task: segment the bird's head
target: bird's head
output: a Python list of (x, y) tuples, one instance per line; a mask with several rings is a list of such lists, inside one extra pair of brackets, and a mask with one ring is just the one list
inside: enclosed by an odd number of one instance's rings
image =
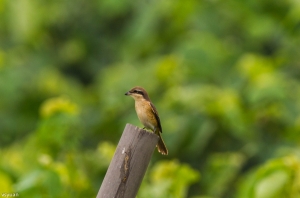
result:
[(133, 100), (140, 100), (144, 99), (146, 100), (150, 100), (148, 95), (145, 89), (141, 87), (137, 86), (133, 88), (132, 89), (125, 93), (125, 95), (130, 96), (133, 98), (135, 99)]

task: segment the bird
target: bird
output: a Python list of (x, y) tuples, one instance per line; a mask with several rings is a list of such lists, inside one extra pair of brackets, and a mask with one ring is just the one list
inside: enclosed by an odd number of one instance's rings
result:
[(131, 96), (135, 101), (135, 109), (138, 117), (140, 121), (144, 126), (143, 130), (144, 129), (148, 129), (152, 130), (155, 134), (159, 136), (159, 138), (158, 142), (156, 146), (158, 150), (158, 152), (162, 154), (163, 155), (168, 155), (168, 150), (163, 140), (161, 135), (162, 131), (161, 122), (157, 111), (155, 107), (151, 101), (148, 94), (145, 89), (139, 86), (137, 86), (132, 88), (132, 89), (125, 93), (126, 96)]

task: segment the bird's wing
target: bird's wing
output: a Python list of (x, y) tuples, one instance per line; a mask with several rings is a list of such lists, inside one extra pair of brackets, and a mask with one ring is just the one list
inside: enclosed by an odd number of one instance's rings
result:
[(157, 111), (154, 105), (150, 102), (151, 107), (157, 121), (158, 125), (158, 127), (161, 133), (162, 133), (162, 129), (160, 119)]

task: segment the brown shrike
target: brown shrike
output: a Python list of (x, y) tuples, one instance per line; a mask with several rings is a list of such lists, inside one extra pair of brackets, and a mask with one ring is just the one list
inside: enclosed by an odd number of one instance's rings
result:
[(166, 155), (168, 154), (168, 151), (162, 138), (160, 133), (162, 133), (162, 129), (159, 116), (157, 111), (155, 107), (152, 103), (145, 89), (143, 89), (143, 88), (138, 86), (133, 88), (125, 94), (125, 95), (133, 97), (135, 101), (135, 109), (138, 117), (141, 122), (144, 126), (144, 130), (146, 128), (152, 130), (155, 134), (159, 136), (159, 140), (156, 146), (157, 146), (158, 150), (161, 154)]

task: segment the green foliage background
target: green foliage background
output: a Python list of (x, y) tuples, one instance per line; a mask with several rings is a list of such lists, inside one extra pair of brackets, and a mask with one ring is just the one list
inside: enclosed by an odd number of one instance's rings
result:
[(138, 194), (138, 198), (180, 198), (184, 197), (203, 198), (300, 198), (300, 149), (299, 145), (300, 123), (300, 3), (295, 0), (261, 0), (245, 1), (191, 0), (187, 1), (171, 0), (158, 1), (100, 0), (85, 1), (81, 0), (40, 1), (36, 0), (0, 0), (0, 193), (18, 193), (19, 197), (95, 197), (102, 181), (126, 122), (142, 127), (135, 113), (133, 100), (123, 94), (135, 85), (146, 87), (160, 114), (164, 131), (163, 136), (171, 154), (162, 156), (155, 152)]

